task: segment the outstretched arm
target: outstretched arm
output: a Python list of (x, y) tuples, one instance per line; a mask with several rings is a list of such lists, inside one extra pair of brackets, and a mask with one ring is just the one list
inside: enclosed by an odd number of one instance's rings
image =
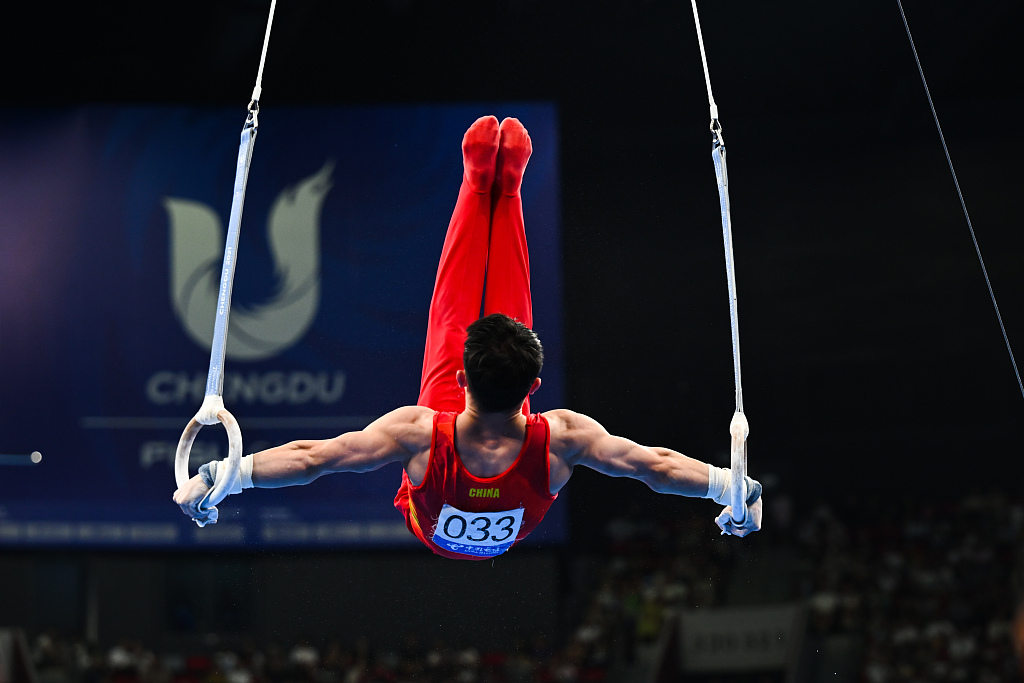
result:
[(611, 476), (633, 478), (644, 482), (656, 492), (703, 498), (709, 491), (709, 465), (667, 448), (643, 446), (625, 438), (612, 435), (593, 418), (567, 410), (558, 410), (545, 414), (552, 426), (551, 452), (561, 463), (552, 463), (552, 489), (557, 479), (563, 479), (558, 485), (565, 484), (574, 465), (582, 465)]
[(393, 462), (405, 463), (419, 452), (429, 447), (430, 421), (434, 412), (420, 407), (404, 407), (396, 410), (376, 420), (361, 431), (349, 432), (328, 440), (300, 440), (253, 454), (252, 485), (262, 488), (274, 488), (308, 483), (325, 474), (339, 472), (369, 472)]
[[(392, 462), (402, 462), (404, 466), (415, 456), (429, 449), (433, 411), (426, 408), (412, 406), (397, 409), (378, 419), (360, 431), (350, 432), (328, 440), (299, 440), (243, 457), (241, 477), (228, 489), (231, 494), (251, 487), (272, 488), (309, 483), (324, 474), (336, 472), (369, 472)], [(204, 499), (218, 475), (221, 463), (215, 462), (204, 466), (197, 475), (175, 492), (173, 498), (185, 514), (203, 523), (216, 522), (216, 512), (211, 516), (212, 509), (204, 506)]]
[[(730, 470), (712, 466), (667, 448), (642, 446), (628, 439), (612, 435), (594, 419), (565, 409), (545, 413), (551, 425), (551, 489), (554, 493), (569, 480), (573, 466), (582, 465), (611, 476), (627, 477), (643, 481), (655, 492), (695, 497), (710, 498), (724, 504), (727, 500), (731, 477)], [(724, 532), (743, 536), (760, 529), (762, 508), (759, 484), (747, 477), (749, 515), (742, 526), (733, 525), (729, 506), (715, 521)]]

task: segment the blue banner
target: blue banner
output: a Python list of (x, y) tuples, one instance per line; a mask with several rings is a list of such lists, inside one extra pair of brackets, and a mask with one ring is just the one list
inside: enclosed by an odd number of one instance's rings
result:
[[(83, 107), (60, 109), (1, 109), (0, 118), (0, 455), (43, 454), (35, 466), (0, 466), (0, 545), (184, 547), (393, 545), (415, 542), (392, 503), (401, 475), (397, 464), (369, 474), (338, 474), (299, 488), (247, 491), (222, 502), (220, 522), (199, 530), (172, 503), (174, 452), (180, 433), (203, 399), (238, 141), (246, 110), (174, 107)], [(379, 415), (416, 401), (430, 297), (440, 250), (462, 176), (460, 141), (467, 126), (480, 115), (516, 116), (529, 128), (535, 149), (522, 187), (530, 251), (535, 325), (547, 352), (542, 389), (531, 399), (534, 411), (553, 409), (563, 403), (557, 114), (551, 105), (263, 108), (241, 226), (225, 371), (224, 400), (241, 425), (246, 454), (298, 438), (325, 438), (363, 426)], [(226, 457), (226, 434), (217, 426), (203, 428), (194, 446), (192, 473), (202, 461)], [(556, 543), (566, 536), (564, 504), (556, 504), (531, 539)]]

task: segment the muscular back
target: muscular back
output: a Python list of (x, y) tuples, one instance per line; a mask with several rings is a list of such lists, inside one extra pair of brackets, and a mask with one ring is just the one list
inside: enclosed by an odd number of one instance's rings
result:
[[(455, 420), (455, 444), (461, 463), (470, 474), (484, 479), (500, 475), (513, 465), (522, 448), (526, 434), (526, 418), (520, 413), (504, 418), (489, 416), (479, 419), (469, 412), (462, 412)], [(401, 408), (379, 419), (367, 427), (364, 433), (380, 433), (383, 441), (403, 453), (401, 459), (411, 483), (416, 486), (422, 483), (429, 463), (434, 411), (424, 407), (416, 406)], [(572, 468), (568, 461), (586, 437), (586, 428), (597, 423), (571, 411), (557, 410), (544, 413), (551, 430), (549, 462), (551, 477), (550, 493), (555, 494), (568, 481)], [(351, 468), (351, 463), (345, 463), (346, 469)]]
[[(573, 411), (561, 409), (543, 413), (550, 427), (549, 461), (551, 494), (555, 494), (567, 483), (575, 466), (583, 465), (611, 476), (625, 476), (643, 481), (656, 491), (701, 497), (708, 489), (707, 465), (666, 448), (641, 446), (627, 439), (609, 434), (596, 420)], [(398, 409), (380, 418), (362, 431), (345, 434), (324, 443), (323, 464), (318, 474), (333, 471), (370, 471), (390, 462), (401, 461), (413, 486), (423, 482), (429, 462), (434, 410), (419, 406), (411, 406)], [(474, 476), (485, 478), (501, 474), (514, 463), (525, 438), (525, 417), (519, 413), (501, 418), (489, 414), (481, 418), (467, 411), (460, 414), (456, 421), (456, 447), (463, 465)]]
[[(480, 478), (488, 478), (500, 475), (513, 465), (522, 448), (526, 434), (526, 417), (520, 414), (504, 419), (477, 419), (469, 413), (463, 411), (455, 420), (455, 443), (460, 461), (469, 473)], [(389, 424), (389, 430), (396, 434), (403, 430), (408, 436), (404, 439), (397, 439), (406, 442), (415, 449), (405, 464), (406, 471), (412, 484), (416, 486), (422, 482), (429, 464), (433, 411), (425, 408), (399, 409), (405, 413)], [(424, 428), (428, 431), (425, 439), (423, 433)]]

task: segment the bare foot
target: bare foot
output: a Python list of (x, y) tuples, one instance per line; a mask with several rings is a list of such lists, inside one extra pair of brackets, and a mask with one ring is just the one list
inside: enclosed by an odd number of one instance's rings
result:
[(524, 172), (532, 152), (532, 143), (528, 133), (519, 120), (512, 118), (506, 118), (500, 124), (500, 143), (497, 163), (498, 181), (501, 192), (507, 195), (515, 195), (519, 193)]
[(497, 119), (493, 116), (485, 116), (476, 120), (465, 133), (462, 145), (465, 176), (471, 190), (478, 193), (490, 192), (494, 181), (499, 139), (499, 128)]

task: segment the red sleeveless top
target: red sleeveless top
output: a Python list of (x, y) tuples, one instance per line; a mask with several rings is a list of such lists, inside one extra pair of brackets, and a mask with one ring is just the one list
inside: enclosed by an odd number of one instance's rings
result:
[[(530, 533), (542, 519), (557, 495), (550, 494), (549, 471), (549, 425), (541, 414), (529, 414), (523, 445), (514, 463), (503, 474), (486, 478), (477, 477), (466, 471), (455, 448), (455, 420), (457, 412), (435, 412), (431, 451), (425, 478), (419, 486), (412, 485), (405, 471), (393, 505), (404, 514), (408, 529), (435, 553), (453, 559), (482, 560), (500, 554)], [(520, 519), (517, 535), (512, 533)]]

